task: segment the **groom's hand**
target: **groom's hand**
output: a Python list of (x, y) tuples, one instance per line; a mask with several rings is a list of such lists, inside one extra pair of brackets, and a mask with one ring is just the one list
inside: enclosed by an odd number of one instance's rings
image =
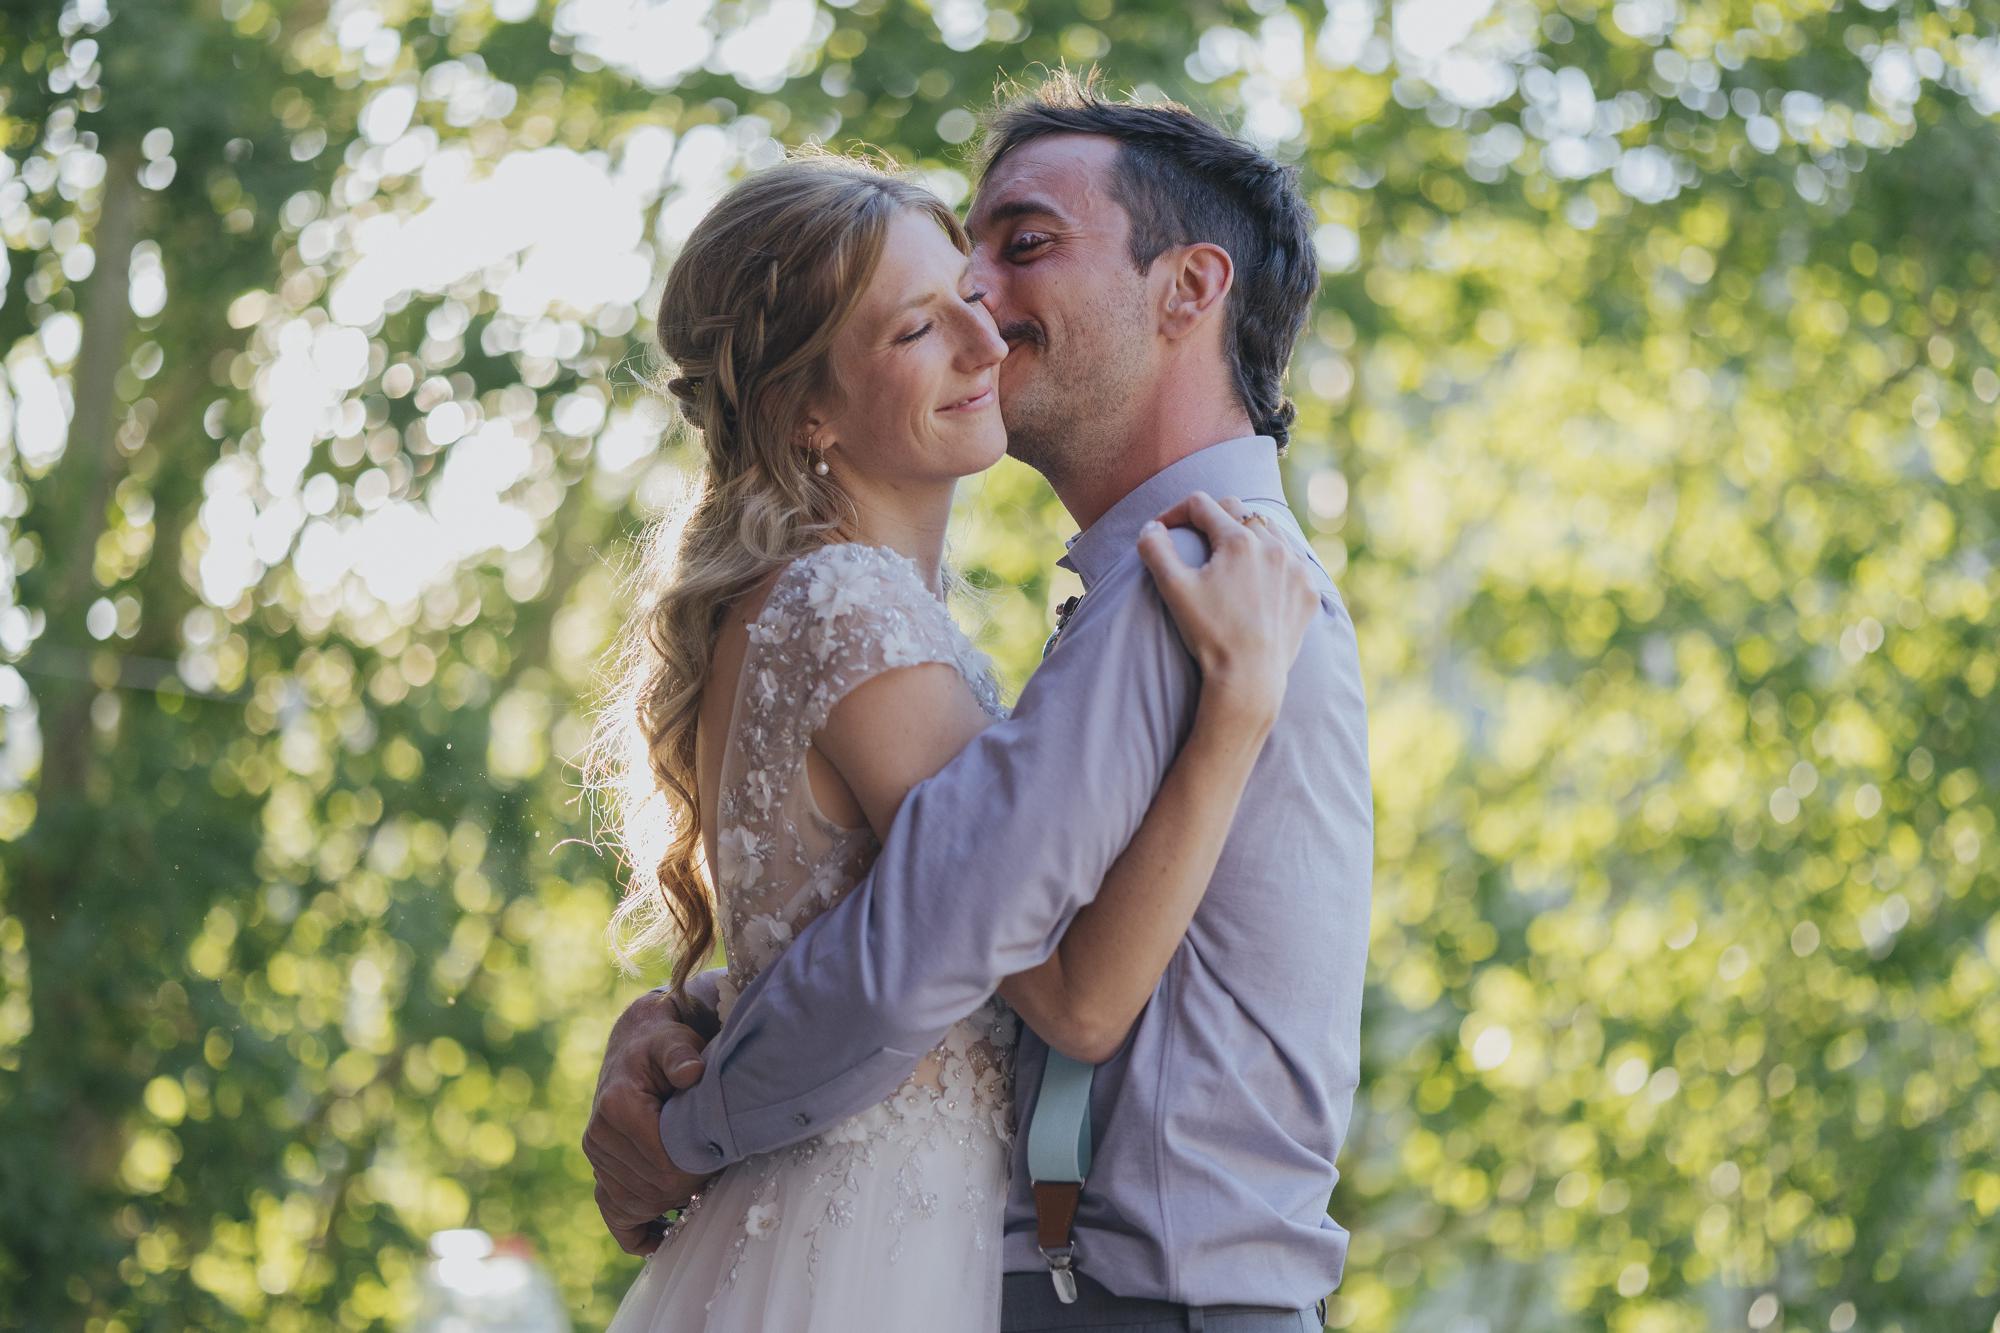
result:
[(691, 1087), (702, 1077), (704, 1037), (684, 1022), (672, 996), (650, 991), (627, 1008), (612, 1028), (582, 1145), (596, 1178), (596, 1200), (607, 1227), (628, 1254), (651, 1254), (665, 1234), (661, 1214), (687, 1204), (706, 1177), (681, 1171), (667, 1155), (659, 1136), (659, 1115), (665, 1100), (675, 1091)]

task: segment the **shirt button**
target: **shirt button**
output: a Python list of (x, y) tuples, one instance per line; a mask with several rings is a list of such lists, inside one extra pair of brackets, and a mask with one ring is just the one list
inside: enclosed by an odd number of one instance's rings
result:
[(810, 1123), (810, 1119), (807, 1113), (801, 1112), (795, 1113), (792, 1118), (796, 1126), (805, 1127)]
[(715, 1141), (711, 1141), (706, 1145), (712, 1160), (719, 1162), (722, 1158), (723, 1152), (721, 1145)]

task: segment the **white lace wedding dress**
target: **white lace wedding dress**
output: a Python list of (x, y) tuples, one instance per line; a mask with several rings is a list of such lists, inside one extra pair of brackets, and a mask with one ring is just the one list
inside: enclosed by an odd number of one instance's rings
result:
[[(719, 1174), (649, 1260), (612, 1321), (612, 1333), (749, 1333), (762, 1329), (819, 1333), (989, 1333), (999, 1327), (1001, 1222), (1006, 1188), (1014, 1017), (995, 999), (957, 1026), (888, 1100), (795, 1147), (747, 1159)], [(811, 919), (841, 899), (864, 874), (880, 847), (869, 831), (834, 825), (818, 810), (806, 775), (806, 750), (838, 700), (863, 681), (885, 670), (931, 662), (953, 665), (995, 717), (1001, 712), (989, 664), (959, 630), (908, 559), (888, 549), (839, 543), (801, 557), (781, 574), (750, 632), (721, 773), (716, 881), (729, 964), (721, 989), (724, 1018), (737, 995)]]

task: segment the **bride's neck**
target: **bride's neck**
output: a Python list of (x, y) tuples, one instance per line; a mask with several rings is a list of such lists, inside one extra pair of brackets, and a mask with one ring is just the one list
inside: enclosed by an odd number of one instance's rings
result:
[(949, 483), (940, 490), (886, 495), (849, 492), (856, 516), (841, 532), (850, 541), (893, 549), (914, 562), (927, 584), (935, 593), (941, 586), (942, 557), (954, 489)]

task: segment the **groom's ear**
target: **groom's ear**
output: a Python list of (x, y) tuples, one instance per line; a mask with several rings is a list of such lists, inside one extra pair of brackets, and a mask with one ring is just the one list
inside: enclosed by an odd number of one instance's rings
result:
[(1168, 250), (1157, 262), (1171, 266), (1167, 275), (1170, 280), (1161, 314), (1161, 332), (1170, 339), (1185, 338), (1222, 311), (1233, 280), (1233, 261), (1225, 249), (1212, 243), (1201, 242)]

